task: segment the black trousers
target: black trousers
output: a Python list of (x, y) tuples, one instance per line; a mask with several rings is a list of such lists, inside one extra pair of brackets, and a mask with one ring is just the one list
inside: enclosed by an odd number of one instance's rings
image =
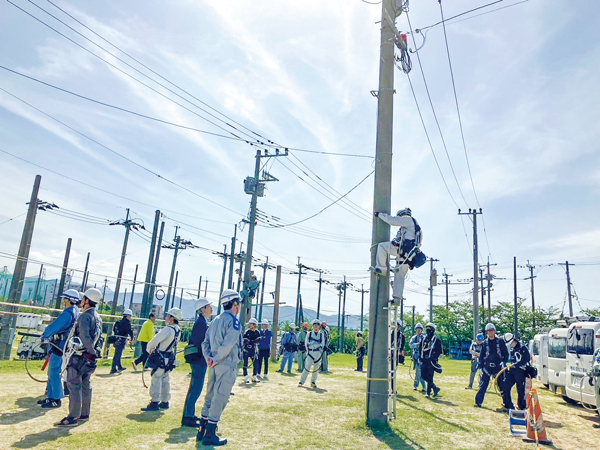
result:
[(257, 362), (258, 370), (257, 374), (260, 374), (263, 363), (264, 361), (264, 375), (268, 375), (269, 364), (270, 350), (268, 349), (260, 349), (258, 355), (258, 360)]
[(260, 368), (258, 364), (257, 358), (255, 358), (255, 354), (252, 352), (253, 353), (248, 352), (244, 352), (243, 355), (243, 375), (247, 377), (248, 373), (249, 362), (251, 358), (253, 361), (253, 376), (258, 375)]
[(508, 372), (501, 387), (504, 406), (510, 409), (514, 409), (514, 405), (512, 401), (511, 391), (513, 386), (516, 386), (518, 398), (517, 405), (519, 410), (526, 410), (526, 404), (525, 391), (526, 377), (523, 369), (516, 368), (512, 368), (506, 372)]
[(140, 341), (142, 352), (142, 354), (135, 360), (135, 364), (137, 365), (141, 363), (145, 364), (147, 360), (149, 355), (147, 351), (147, 348), (148, 342), (144, 342)]
[(426, 382), (427, 388), (427, 394), (430, 395), (431, 391), (437, 388), (433, 381), (435, 372), (433, 368), (432, 361), (427, 359), (422, 360), (421, 373), (421, 378)]
[(362, 371), (363, 369), (363, 361), (364, 357), (362, 354), (361, 356), (357, 356), (357, 369), (358, 371)]

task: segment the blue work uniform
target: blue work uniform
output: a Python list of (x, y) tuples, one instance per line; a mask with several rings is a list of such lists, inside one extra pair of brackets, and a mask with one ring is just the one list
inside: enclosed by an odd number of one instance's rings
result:
[(422, 392), (426, 392), (425, 381), (421, 375), (421, 370), (422, 362), (420, 353), (421, 351), (421, 345), (425, 337), (422, 333), (421, 335), (414, 335), (411, 339), (409, 345), (413, 352), (412, 357), (415, 373), (414, 383), (413, 386), (416, 391), (418, 387), (420, 383)]
[(260, 333), (259, 349), (258, 358), (258, 373), (260, 376), (261, 369), (264, 361), (264, 375), (268, 375), (269, 361), (270, 354), (273, 334), (271, 330), (262, 330), (261, 328)]
[(525, 388), (526, 382), (526, 371), (527, 367), (530, 363), (531, 359), (530, 353), (526, 345), (519, 342), (516, 347), (512, 348), (510, 352), (510, 360), (512, 363), (511, 367), (507, 370), (506, 378), (502, 387), (502, 395), (505, 408), (514, 409), (514, 405), (512, 401), (511, 392), (512, 387), (516, 385), (518, 397), (517, 407), (521, 410), (526, 410)]
[[(71, 329), (76, 322), (79, 315), (79, 309), (75, 306), (66, 307), (59, 315), (44, 331), (41, 338), (43, 340), (50, 340), (63, 351), (66, 340)], [(62, 352), (50, 345), (49, 350), (50, 355), (48, 369), (47, 398), (57, 400), (64, 398), (64, 393), (63, 384), (61, 379), (62, 363)]]
[(291, 373), (292, 366), (293, 364), (294, 356), (298, 348), (298, 344), (297, 337), (294, 331), (290, 329), (284, 336), (281, 343), (281, 346), (283, 350), (283, 356), (281, 364), (279, 371), (282, 373), (287, 362), (288, 367), (287, 369), (288, 373)]
[(184, 418), (195, 418), (195, 405), (201, 393), (206, 375), (207, 364), (202, 352), (202, 344), (205, 339), (208, 326), (207, 322), (204, 316), (200, 314), (193, 327), (191, 337), (189, 343), (198, 349), (198, 353), (191, 354), (184, 359), (191, 365), (192, 372), (190, 384), (186, 398), (183, 415)]
[(504, 340), (497, 337), (493, 339), (487, 338), (482, 345), (481, 352), (479, 358), (479, 366), (481, 373), (480, 385), (475, 399), (476, 405), (482, 405), (489, 383), (491, 377), (495, 377), (509, 359), (509, 354)]
[(242, 355), (242, 334), (240, 322), (230, 310), (226, 310), (212, 321), (211, 325), (202, 344), (202, 350), (205, 358), (212, 358), (215, 365), (210, 371), (205, 402), (202, 412), (202, 418), (211, 423), (217, 423), (220, 419), (223, 412), (229, 400), (231, 390), (235, 382), (237, 374), (237, 367)]

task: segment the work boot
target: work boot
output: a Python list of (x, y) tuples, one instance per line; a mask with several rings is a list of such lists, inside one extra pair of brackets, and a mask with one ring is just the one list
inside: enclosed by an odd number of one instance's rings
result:
[(385, 274), (381, 269), (373, 267), (370, 267), (369, 270), (370, 271), (375, 274), (379, 276), (384, 277), (386, 276), (386, 272)]
[(63, 382), (63, 386), (64, 396), (68, 396), (70, 395), (70, 391), (69, 390), (66, 382)]
[(194, 417), (183, 417), (182, 420), (181, 425), (184, 427), (190, 427), (194, 428), (198, 427), (198, 422), (196, 418)]
[(260, 383), (260, 381), (257, 376), (253, 376), (252, 381), (255, 383)]
[(216, 434), (217, 423), (213, 423), (207, 422), (205, 428), (205, 434), (202, 440), (202, 444), (206, 446), (209, 445), (215, 446), (219, 446), (227, 444), (227, 439), (220, 439)]
[(312, 388), (316, 389), (317, 387), (316, 383), (312, 382), (314, 383), (311, 383), (311, 388)]
[(60, 399), (49, 399), (49, 401), (42, 404), (41, 403), (41, 408), (48, 409), (56, 408), (61, 407), (61, 403), (62, 404)]
[(160, 402), (158, 405), (159, 408), (162, 409), (169, 409), (169, 402)]
[(159, 402), (156, 402), (152, 401), (145, 407), (140, 409), (143, 411), (158, 411), (160, 410), (159, 406)]
[(262, 378), (263, 381), (268, 381), (269, 379), (267, 375), (264, 375)]
[(197, 442), (201, 442), (203, 440), (206, 430), (207, 420), (203, 418), (201, 418), (199, 424), (196, 439)]
[(441, 388), (438, 387), (434, 388), (433, 398), (437, 398), (440, 391), (440, 389)]
[(47, 403), (51, 401), (53, 399), (45, 398), (43, 399), (41, 399), (37, 401), (37, 404), (42, 405), (45, 403)]
[(250, 377), (248, 376), (245, 377), (245, 382), (246, 384), (250, 384)]

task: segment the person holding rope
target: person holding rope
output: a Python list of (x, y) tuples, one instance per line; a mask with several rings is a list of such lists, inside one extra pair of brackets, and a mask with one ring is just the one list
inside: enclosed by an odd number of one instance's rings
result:
[(260, 378), (261, 369), (264, 361), (264, 374), (261, 379), (268, 381), (269, 358), (270, 356), (272, 340), (273, 336), (273, 332), (269, 330), (269, 321), (266, 319), (264, 319), (261, 324), (260, 337), (258, 359), (258, 377)]
[(102, 294), (97, 288), (89, 288), (84, 294), (82, 302), (82, 312), (79, 316), (67, 339), (66, 350), (63, 355), (63, 365), (66, 365), (67, 379), (67, 385), (70, 392), (69, 403), (69, 415), (56, 424), (56, 426), (63, 427), (75, 426), (80, 422), (89, 420), (91, 407), (92, 393), (90, 378), (95, 371), (97, 366), (96, 359), (100, 357), (103, 346), (102, 329), (102, 320), (96, 310), (96, 306), (102, 299)]
[(156, 321), (156, 317), (154, 313), (150, 313), (149, 317), (144, 323), (137, 338), (137, 342), (141, 343), (141, 349), (142, 353), (136, 360), (132, 362), (133, 369), (137, 371), (137, 365), (141, 364), (144, 365), (148, 358), (149, 354), (147, 350), (147, 344), (151, 341), (155, 334), (155, 330), (154, 325)]
[(479, 359), (481, 352), (484, 336), (482, 333), (478, 333), (475, 340), (472, 343), (469, 349), (469, 353), (471, 354), (471, 371), (470, 375), (469, 384), (465, 389), (472, 389), (474, 381), (475, 376), (478, 371), (479, 367)]
[(496, 328), (492, 323), (488, 323), (485, 328), (488, 338), (483, 342), (481, 352), (479, 358), (479, 365), (481, 376), (479, 388), (475, 398), (475, 407), (481, 408), (491, 378), (496, 376), (507, 362), (509, 358), (508, 351), (504, 340), (496, 338)]
[(366, 353), (366, 349), (365, 342), (362, 336), (362, 332), (357, 332), (356, 347), (355, 351), (357, 360), (357, 367), (356, 371), (363, 372), (363, 363), (364, 357)]
[(298, 386), (301, 387), (305, 382), (309, 373), (312, 373), (311, 382), (311, 388), (317, 388), (316, 383), (323, 356), (325, 349), (326, 341), (325, 336), (321, 329), (318, 318), (313, 321), (313, 330), (307, 333), (305, 342), (306, 348), (306, 353), (305, 366)]
[(294, 356), (298, 349), (298, 345), (297, 336), (295, 333), (295, 324), (291, 323), (289, 327), (289, 331), (285, 334), (282, 340), (280, 350), (280, 355), (283, 351), (283, 357), (281, 362), (280, 369), (276, 371), (283, 374), (286, 363), (288, 364), (287, 373), (291, 374)]
[(531, 362), (531, 355), (526, 345), (522, 343), (511, 333), (504, 334), (504, 340), (506, 344), (510, 349), (510, 360), (513, 364), (506, 370), (507, 374), (502, 391), (503, 402), (504, 404), (500, 412), (507, 412), (511, 409), (515, 409), (512, 401), (511, 392), (513, 386), (516, 385), (518, 397), (517, 405), (519, 410), (526, 410), (526, 404), (525, 388), (527, 375), (527, 369)]
[(133, 341), (133, 331), (131, 325), (132, 312), (131, 309), (125, 309), (123, 313), (123, 318), (115, 323), (113, 330), (113, 335), (115, 338), (114, 344), (115, 350), (113, 357), (112, 366), (110, 374), (115, 374), (125, 370), (121, 363), (122, 354), (127, 342), (128, 337)]
[(186, 362), (190, 364), (192, 370), (190, 384), (186, 397), (182, 420), (182, 426), (191, 427), (198, 427), (200, 419), (195, 414), (195, 405), (201, 393), (204, 383), (207, 367), (206, 361), (202, 352), (202, 344), (205, 338), (208, 327), (207, 320), (211, 317), (213, 310), (212, 306), (206, 298), (200, 298), (195, 302), (195, 306), (198, 317), (192, 329), (192, 333), (189, 343), (184, 352)]
[(441, 369), (438, 363), (438, 359), (442, 352), (442, 345), (440, 340), (435, 335), (435, 325), (431, 322), (426, 325), (426, 336), (421, 345), (421, 362), (422, 360), (421, 375), (427, 385), (426, 397), (430, 397), (432, 390), (433, 392), (433, 397), (437, 397), (440, 390), (440, 388), (435, 385), (433, 379), (436, 371), (441, 373)]
[(140, 409), (143, 411), (158, 411), (162, 409), (169, 409), (170, 391), (170, 373), (176, 366), (176, 349), (181, 335), (181, 331), (178, 324), (182, 317), (182, 311), (178, 308), (171, 308), (166, 314), (165, 325), (148, 344), (147, 349), (150, 355), (145, 366), (151, 369), (152, 379), (150, 389), (151, 402), (145, 407)]
[(253, 371), (252, 382), (256, 383), (260, 382), (257, 377), (259, 370), (259, 365), (257, 364), (258, 352), (257, 348), (261, 338), (260, 333), (257, 329), (258, 322), (256, 318), (251, 318), (249, 322), (249, 329), (245, 332), (243, 340), (244, 347), (243, 350), (243, 374), (245, 377), (245, 383), (250, 385), (250, 378), (248, 374), (249, 361), (253, 360)]
[(238, 370), (238, 365), (242, 355), (242, 332), (240, 322), (237, 318), (242, 306), (242, 299), (235, 290), (225, 289), (221, 296), (221, 303), (224, 311), (213, 320), (202, 345), (202, 352), (210, 369), (206, 396), (196, 440), (204, 445), (220, 446), (227, 443), (227, 439), (221, 439), (216, 435), (217, 425), (229, 400), (231, 391), (235, 383)]
[(421, 366), (422, 366), (421, 353), (421, 346), (423, 342), (424, 338), (423, 333), (423, 326), (420, 322), (415, 327), (416, 334), (412, 337), (409, 343), (409, 347), (413, 350), (412, 357), (412, 361), (415, 373), (413, 388), (414, 391), (417, 391), (420, 383), (421, 385), (421, 393), (426, 393), (425, 381), (422, 377)]
[(41, 336), (42, 344), (47, 344), (47, 350), (49, 355), (48, 376), (46, 395), (45, 399), (38, 401), (42, 408), (56, 408), (61, 406), (61, 400), (65, 395), (61, 375), (63, 350), (68, 336), (72, 328), (77, 321), (79, 315), (79, 311), (78, 307), (81, 302), (79, 294), (75, 289), (70, 289), (60, 296), (63, 299), (64, 309), (52, 323), (48, 325)]

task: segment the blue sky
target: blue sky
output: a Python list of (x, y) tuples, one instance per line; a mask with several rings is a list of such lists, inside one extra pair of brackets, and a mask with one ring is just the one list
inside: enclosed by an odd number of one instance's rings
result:
[[(392, 211), (409, 205), (424, 230), (424, 252), (440, 261), (435, 266), (463, 280), (472, 276), (471, 222), (457, 215), (457, 208), (483, 207), (486, 234), (479, 228), (481, 261), (498, 263), (492, 272), (500, 278), (512, 278), (512, 258), (536, 265), (536, 304), (563, 308), (566, 290), (565, 273), (559, 262), (600, 263), (600, 212), (599, 91), (600, 33), (596, 21), (600, 8), (595, 2), (530, 1), (474, 18), (475, 13), (447, 23), (447, 34), (473, 182), (480, 204), (475, 199), (460, 135), (442, 27), (431, 28), (419, 55), (457, 180), (453, 176), (427, 98), (415, 53), (410, 75), (432, 144), (452, 197), (447, 192), (426, 140), (406, 76), (396, 69)], [(0, 58), (2, 66), (93, 99), (189, 127), (227, 135), (199, 115), (230, 128), (141, 75), (35, 7), (35, 3), (152, 78), (232, 125), (234, 121), (285, 147), (372, 156), (375, 142), (376, 100), (368, 92), (377, 89), (380, 8), (357, 0), (284, 2), (272, 1), (53, 2), (78, 20), (156, 72), (226, 116), (220, 115), (162, 80), (90, 32), (47, 1), (10, 0), (113, 65), (194, 111), (196, 115), (138, 83), (6, 2), (0, 3)], [(124, 218), (126, 207), (150, 229), (155, 209), (165, 209), (168, 238), (179, 223), (181, 236), (205, 248), (221, 251), (250, 206), (241, 181), (253, 173), (255, 146), (154, 122), (82, 100), (0, 69), (0, 149), (62, 174), (53, 174), (0, 152), (2, 172), (0, 223), (24, 213), (35, 175), (42, 175), (40, 198), (72, 211), (109, 219)], [(369, 284), (368, 274), (373, 182), (372, 176), (349, 195), (346, 209), (336, 205), (298, 227), (282, 229), (257, 228), (255, 254), (292, 270), (299, 255), (305, 265), (330, 271), (324, 278), (337, 283), (345, 274), (354, 285)], [(269, 184), (266, 197), (259, 199), (259, 210), (290, 223), (312, 216), (340, 195), (334, 192), (325, 197), (316, 177), (344, 194), (372, 171), (372, 159), (291, 151), (292, 156), (268, 163), (267, 170), (281, 181)], [(39, 212), (31, 252), (34, 259), (60, 266), (67, 237), (73, 237), (72, 268), (83, 269), (87, 252), (91, 252), (92, 283), (116, 276), (124, 228), (91, 224)], [(203, 250), (186, 250), (179, 259), (180, 285), (195, 290), (200, 274), (209, 280), (209, 298), (216, 299), (223, 263)], [(579, 300), (574, 307), (599, 307), (597, 265), (575, 265), (570, 272)], [(428, 271), (425, 267), (410, 273), (406, 302), (424, 313), (428, 303)], [(412, 3), (409, 15), (413, 28), (422, 28), (441, 20), (437, 1)], [(147, 242), (134, 234), (130, 241), (124, 277), (131, 279), (137, 263), (143, 278), (148, 252)], [(178, 188), (88, 140), (14, 98), (8, 92), (141, 165), (214, 202)], [(24, 216), (0, 225), (0, 252), (17, 253)], [(486, 3), (468, 0), (444, 4), (445, 18)], [(314, 275), (303, 279), (304, 305), (316, 306), (317, 286)], [(512, 300), (512, 280), (497, 280), (492, 300)], [(297, 278), (283, 275), (283, 301), (294, 304)], [(168, 282), (172, 251), (163, 251), (158, 279)], [(329, 286), (323, 293), (324, 310), (337, 310), (337, 292)], [(360, 293), (349, 292), (348, 311), (360, 313)], [(450, 286), (452, 298), (469, 298), (468, 286)], [(530, 298), (528, 281), (518, 281), (519, 297)], [(405, 13), (396, 20), (399, 30), (409, 30)], [(274, 290), (274, 270), (267, 274), (267, 290)], [(0, 265), (12, 269), (15, 261), (2, 255)], [(444, 302), (442, 286), (436, 288), (436, 304)], [(38, 274), (39, 265), (29, 264), (28, 275)], [(507, 0), (479, 12), (516, 3)], [(55, 277), (59, 270), (48, 266), (47, 277)], [(528, 270), (519, 268), (518, 279), (528, 277)], [(132, 200), (95, 190), (91, 185)], [(246, 243), (247, 228), (238, 236)]]

